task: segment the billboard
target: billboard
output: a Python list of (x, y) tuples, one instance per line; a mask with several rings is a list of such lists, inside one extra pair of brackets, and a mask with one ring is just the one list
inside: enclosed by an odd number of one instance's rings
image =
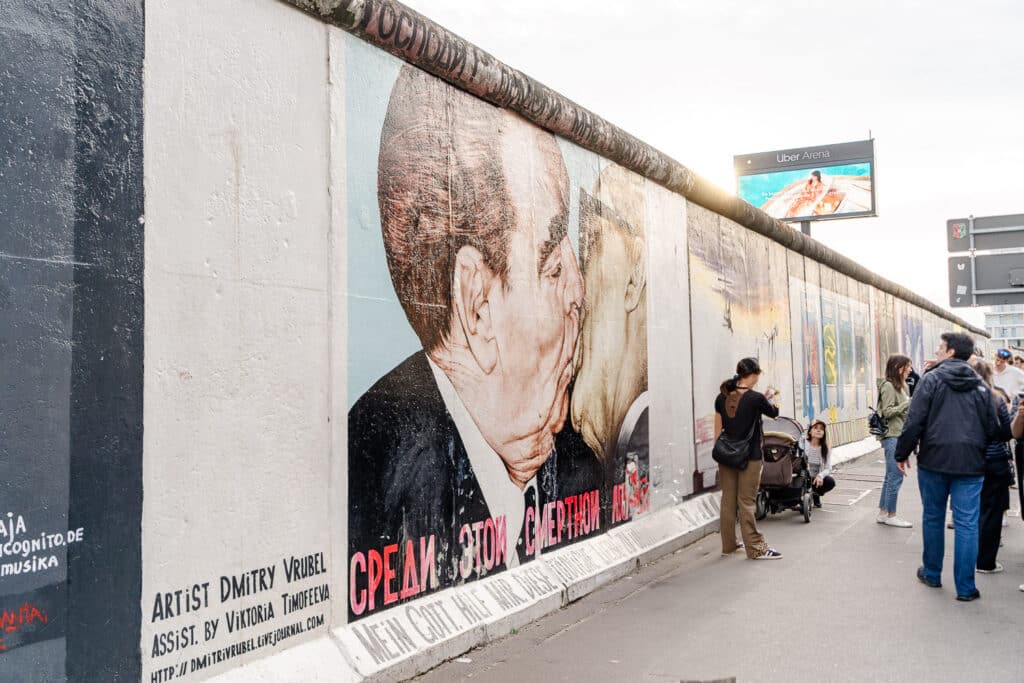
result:
[(792, 222), (870, 216), (876, 215), (874, 187), (875, 164), (872, 140), (790, 149), (734, 156), (734, 168), (737, 178), (737, 195), (743, 200), (781, 220)]

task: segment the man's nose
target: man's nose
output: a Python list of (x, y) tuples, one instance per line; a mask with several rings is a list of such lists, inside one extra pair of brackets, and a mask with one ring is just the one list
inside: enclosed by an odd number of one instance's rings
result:
[(577, 260), (568, 237), (562, 240), (563, 258), (563, 264), (566, 264), (567, 271), (566, 282), (566, 306), (569, 313), (574, 306), (578, 312), (582, 309), (584, 296), (584, 284)]

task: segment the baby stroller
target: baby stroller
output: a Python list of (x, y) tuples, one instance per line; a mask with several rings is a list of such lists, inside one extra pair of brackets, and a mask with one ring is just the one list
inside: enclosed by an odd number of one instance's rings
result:
[(802, 447), (803, 431), (801, 424), (790, 418), (780, 417), (773, 419), (767, 418), (763, 419), (763, 467), (760, 485), (755, 504), (755, 517), (759, 520), (764, 519), (769, 512), (775, 514), (787, 508), (800, 511), (806, 524), (810, 522), (812, 511), (812, 498), (811, 481), (807, 459)]

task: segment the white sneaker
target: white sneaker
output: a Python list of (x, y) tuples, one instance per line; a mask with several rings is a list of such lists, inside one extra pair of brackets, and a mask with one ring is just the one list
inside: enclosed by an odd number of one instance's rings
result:
[(976, 573), (989, 574), (993, 574), (1000, 573), (1004, 571), (1003, 565), (997, 561), (993, 569), (986, 569), (976, 568)]
[(886, 514), (879, 514), (876, 518), (876, 523), (881, 524), (885, 524), (886, 522), (889, 518)]
[(884, 523), (886, 525), (901, 528), (911, 528), (913, 525), (909, 522), (898, 517), (894, 516), (895, 517), (887, 517)]

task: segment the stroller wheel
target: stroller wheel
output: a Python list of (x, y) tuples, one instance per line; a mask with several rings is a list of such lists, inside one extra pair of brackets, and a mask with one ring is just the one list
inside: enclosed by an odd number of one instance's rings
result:
[(755, 501), (755, 520), (763, 520), (767, 515), (767, 507), (768, 509), (767, 497), (764, 491), (758, 491)]
[(810, 491), (803, 492), (801, 499), (801, 510), (805, 523), (809, 523), (811, 521), (812, 507), (812, 497)]

